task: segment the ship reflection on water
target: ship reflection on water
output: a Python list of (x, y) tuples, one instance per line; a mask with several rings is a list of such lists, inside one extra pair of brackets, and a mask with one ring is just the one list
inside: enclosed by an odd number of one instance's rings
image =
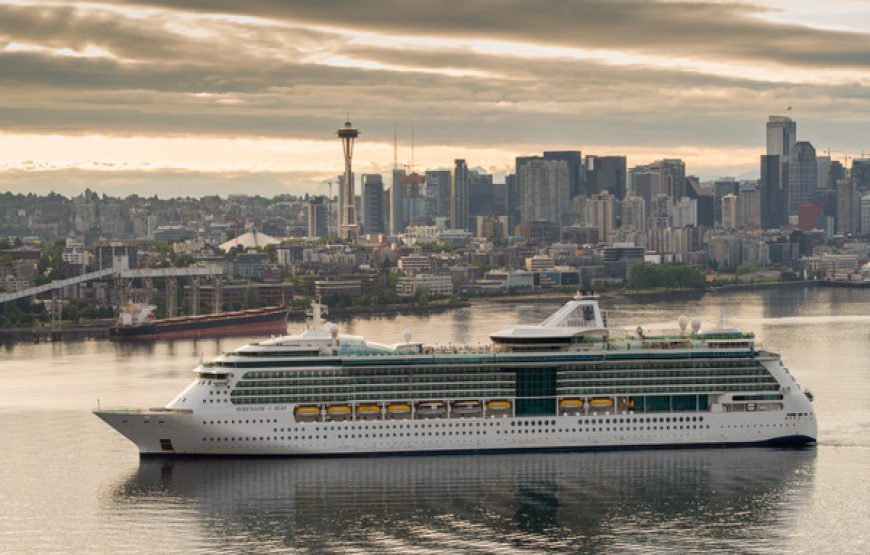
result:
[(346, 551), (507, 552), (519, 550), (567, 552), (598, 550), (666, 549), (678, 551), (716, 550), (741, 551), (785, 545), (792, 525), (788, 522), (806, 500), (813, 486), (816, 450), (757, 449), (654, 451), (551, 455), (454, 456), (288, 460), (284, 459), (142, 460), (138, 469), (113, 489), (110, 502), (115, 509), (157, 510), (170, 506), (191, 509), (205, 534), (218, 544), (245, 551), (309, 550), (314, 551)]

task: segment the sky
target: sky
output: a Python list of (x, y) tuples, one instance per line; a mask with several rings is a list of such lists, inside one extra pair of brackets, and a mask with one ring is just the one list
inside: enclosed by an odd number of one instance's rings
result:
[(355, 173), (389, 172), (394, 164), (393, 134), (398, 134), (398, 164), (418, 170), (451, 167), (455, 157), (500, 176), (512, 169), (515, 157), (550, 150), (581, 150), (584, 154), (627, 155), (629, 166), (666, 158), (683, 158), (689, 173), (708, 179), (720, 176), (756, 177), (764, 143), (764, 124), (769, 114), (789, 115), (798, 122), (798, 137), (840, 161), (870, 151), (870, 0), (756, 0), (744, 2), (691, 0), (317, 0), (96, 0), (91, 2), (0, 0), (0, 191), (77, 194), (87, 187), (111, 195), (297, 194), (326, 192), (344, 166), (336, 131), (348, 116), (361, 133), (354, 152)]

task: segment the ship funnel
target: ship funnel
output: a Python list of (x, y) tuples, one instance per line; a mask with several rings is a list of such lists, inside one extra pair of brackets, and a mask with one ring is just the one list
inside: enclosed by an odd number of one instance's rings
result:
[(689, 318), (685, 315), (681, 315), (678, 319), (678, 324), (682, 333), (684, 333), (689, 323)]

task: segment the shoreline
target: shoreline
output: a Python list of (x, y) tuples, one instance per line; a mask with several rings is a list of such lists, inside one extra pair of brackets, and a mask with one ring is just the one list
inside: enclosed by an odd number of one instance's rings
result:
[[(339, 321), (347, 321), (358, 316), (376, 316), (389, 317), (399, 315), (421, 315), (491, 303), (508, 302), (517, 304), (547, 302), (563, 303), (573, 298), (576, 293), (547, 291), (514, 295), (476, 297), (465, 300), (439, 304), (423, 305), (406, 304), (362, 307), (347, 307), (330, 310), (330, 316)], [(772, 289), (816, 288), (820, 287), (864, 289), (870, 289), (870, 282), (843, 282), (824, 280), (760, 283), (745, 283), (729, 284), (713, 287), (686, 289), (614, 290), (605, 290), (599, 293), (602, 299), (623, 300), (641, 300), (658, 301), (664, 297), (677, 298), (699, 298), (705, 295)], [(0, 328), (0, 344), (53, 342), (83, 340), (108, 340), (111, 322), (95, 322), (56, 328), (41, 327), (19, 328)], [(294, 309), (288, 313), (288, 322), (305, 321), (305, 309)]]

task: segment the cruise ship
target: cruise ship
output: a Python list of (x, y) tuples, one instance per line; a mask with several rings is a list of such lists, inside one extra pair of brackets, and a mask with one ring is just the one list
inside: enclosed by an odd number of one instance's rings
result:
[(796, 445), (815, 442), (818, 432), (811, 394), (800, 387), (777, 353), (757, 345), (753, 334), (725, 328), (701, 332), (701, 321), (680, 317), (674, 332), (656, 335), (607, 328), (607, 316), (594, 296), (577, 296), (539, 325), (516, 325), (491, 333), (491, 344), (482, 348), (433, 347), (413, 340), (409, 331), (398, 344), (384, 344), (341, 333), (337, 325), (325, 322), (323, 306), (313, 303), (310, 322), (301, 334), (271, 338), (237, 348), (195, 368), (195, 380), (163, 408), (95, 410), (95, 414), (135, 444), (141, 455), (241, 455), (328, 456), (545, 451), (715, 446)]

